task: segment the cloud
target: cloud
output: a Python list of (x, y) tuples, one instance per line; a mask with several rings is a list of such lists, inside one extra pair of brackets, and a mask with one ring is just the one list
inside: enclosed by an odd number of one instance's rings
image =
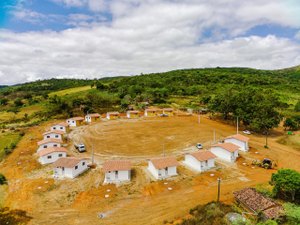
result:
[[(159, 72), (182, 68), (191, 68), (225, 66), (236, 66), (272, 69), (287, 67), (299, 64), (300, 60), (300, 45), (291, 39), (278, 37), (271, 35), (260, 37), (259, 35), (245, 36), (246, 32), (253, 27), (263, 24), (272, 24), (299, 29), (300, 23), (295, 12), (298, 6), (290, 7), (282, 1), (267, 0), (263, 2), (256, 0), (251, 1), (217, 0), (213, 1), (195, 0), (174, 0), (170, 1), (148, 0), (114, 0), (93, 7), (100, 12), (105, 7), (112, 16), (112, 21), (107, 21), (101, 18), (101, 14), (75, 14), (67, 15), (66, 23), (71, 23), (76, 27), (58, 32), (50, 31), (43, 31), (16, 33), (5, 30), (0, 30), (0, 84), (9, 84), (43, 78), (60, 77), (89, 78), (120, 75), (128, 75), (152, 72)], [(67, 4), (76, 4), (80, 7), (88, 7), (88, 0), (80, 2), (71, 1)], [(95, 16), (100, 16), (96, 21)]]

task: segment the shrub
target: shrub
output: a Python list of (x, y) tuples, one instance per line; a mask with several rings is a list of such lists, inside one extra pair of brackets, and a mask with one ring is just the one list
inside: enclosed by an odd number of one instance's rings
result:
[(288, 224), (292, 225), (296, 225), (300, 224), (300, 207), (294, 204), (290, 203), (285, 203), (287, 204), (284, 204), (285, 213), (288, 221)]
[(7, 180), (5, 176), (4, 175), (0, 173), (0, 185), (2, 185), (7, 184)]

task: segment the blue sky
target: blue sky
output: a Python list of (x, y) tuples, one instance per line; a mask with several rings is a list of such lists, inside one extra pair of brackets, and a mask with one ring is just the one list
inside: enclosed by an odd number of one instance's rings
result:
[(232, 0), (220, 0), (209, 1), (199, 0), (15, 0), (2, 0), (0, 7), (0, 84), (9, 84), (46, 78), (56, 77), (97, 78), (105, 76), (128, 75), (185, 68), (225, 66), (238, 66), (268, 69), (276, 69), (300, 64), (300, 1), (294, 0), (254, 0), (250, 1)]

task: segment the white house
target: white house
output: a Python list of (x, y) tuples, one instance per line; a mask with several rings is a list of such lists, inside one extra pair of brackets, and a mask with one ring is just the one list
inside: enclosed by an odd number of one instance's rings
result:
[(237, 135), (230, 136), (225, 138), (224, 141), (226, 143), (231, 143), (236, 145), (239, 146), (241, 151), (248, 151), (249, 149), (249, 144), (248, 146), (249, 138), (240, 134), (235, 134)]
[(114, 160), (110, 161), (106, 161), (103, 165), (103, 171), (105, 172), (105, 176), (104, 183), (118, 183), (123, 182), (130, 181), (131, 177), (131, 165), (130, 161), (124, 160)]
[(157, 115), (158, 111), (158, 109), (151, 108), (153, 109), (145, 109), (144, 114), (145, 117), (152, 117)]
[(37, 152), (38, 152), (43, 149), (54, 147), (61, 147), (62, 143), (63, 143), (62, 140), (58, 139), (50, 139), (52, 138), (40, 141), (37, 143), (39, 147), (38, 148)]
[(53, 164), (54, 172), (54, 177), (57, 178), (74, 178), (87, 170), (88, 170), (88, 160), (83, 158), (67, 157), (62, 157), (64, 158), (60, 158)]
[(67, 155), (67, 149), (66, 149), (62, 147), (55, 147), (53, 148), (47, 148), (42, 150), (38, 152), (39, 158), (39, 162), (44, 165), (45, 164), (47, 164), (52, 163), (56, 161), (60, 158), (68, 156)]
[(179, 164), (175, 158), (173, 157), (163, 157), (165, 158), (160, 158), (152, 159), (148, 161), (148, 169), (151, 174), (157, 179), (164, 179), (172, 176), (176, 176), (177, 174), (177, 167)]
[(63, 122), (61, 123), (59, 123), (51, 126), (51, 131), (61, 131), (65, 133), (67, 132), (67, 128), (69, 125), (67, 123)]
[(239, 145), (238, 147), (237, 145), (230, 143), (220, 143), (222, 144), (217, 144), (212, 146), (211, 148), (211, 152), (217, 156), (219, 158), (225, 161), (230, 162), (235, 162), (238, 156)]
[(101, 116), (101, 115), (97, 113), (92, 113), (94, 114), (87, 114), (85, 117), (85, 121), (89, 123), (95, 122), (100, 120)]
[(80, 126), (83, 122), (85, 119), (82, 117), (72, 117), (74, 118), (70, 118), (66, 120), (67, 124), (71, 127), (73, 127)]
[(63, 134), (65, 133), (64, 131), (54, 130), (53, 131), (49, 131), (44, 133), (43, 132), (44, 140), (49, 139), (57, 139), (62, 140)]
[(107, 112), (106, 118), (109, 120), (118, 119), (120, 117), (120, 113), (118, 112)]
[(138, 118), (139, 116), (139, 111), (127, 111), (126, 115), (128, 119), (129, 118)]
[(209, 151), (201, 151), (203, 150), (191, 153), (185, 155), (185, 158), (184, 163), (189, 167), (192, 169), (197, 171), (198, 172), (202, 172), (210, 169), (214, 167), (215, 167), (215, 161), (216, 155)]

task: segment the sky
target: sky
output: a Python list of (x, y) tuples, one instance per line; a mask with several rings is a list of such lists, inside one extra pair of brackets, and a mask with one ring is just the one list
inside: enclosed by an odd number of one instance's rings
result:
[(144, 0), (0, 0), (0, 85), (7, 85), (32, 81), (39, 79), (58, 78), (98, 78), (110, 76), (129, 75), (157, 72), (188, 68), (227, 67), (249, 67), (261, 69), (277, 69), (300, 65), (300, 0), (294, 0)]

